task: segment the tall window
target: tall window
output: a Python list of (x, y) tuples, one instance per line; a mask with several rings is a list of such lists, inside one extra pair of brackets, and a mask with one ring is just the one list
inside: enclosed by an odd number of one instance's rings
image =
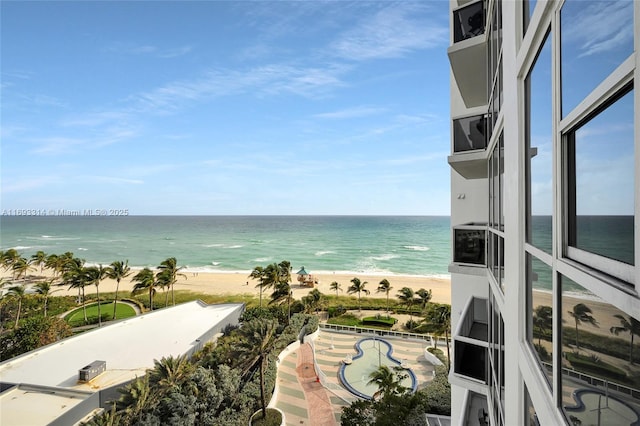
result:
[(640, 388), (640, 379), (637, 373), (640, 360), (640, 321), (604, 301), (567, 277), (561, 276), (561, 300), (562, 322), (561, 342), (562, 364), (560, 404), (570, 424), (598, 424), (598, 418), (605, 419), (613, 424), (630, 425), (639, 420), (637, 413), (640, 413), (640, 400), (637, 393)]
[(527, 242), (549, 253), (552, 253), (552, 233), (553, 183), (552, 104), (551, 51), (551, 34), (549, 33), (525, 81), (526, 99), (526, 148), (525, 152), (527, 169)]
[(552, 270), (549, 266), (527, 253), (527, 335), (528, 341), (537, 357), (541, 369), (547, 378), (549, 386), (553, 381), (552, 361), (553, 353), (553, 312), (552, 293), (553, 289)]
[(634, 186), (635, 175), (634, 158), (634, 98), (632, 86), (629, 86), (566, 135), (567, 203), (567, 256), (628, 282), (633, 283), (635, 250), (634, 243), (634, 213), (636, 192)]
[(599, 84), (626, 59), (633, 53), (633, 0), (603, 0), (599, 1), (581, 0), (567, 0), (561, 10), (561, 62), (562, 84), (562, 113), (563, 117), (569, 113)]

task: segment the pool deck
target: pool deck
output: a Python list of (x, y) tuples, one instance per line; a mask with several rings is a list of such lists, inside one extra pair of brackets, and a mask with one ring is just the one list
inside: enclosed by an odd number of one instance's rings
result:
[[(284, 413), (287, 426), (301, 425), (330, 426), (340, 424), (341, 409), (358, 399), (341, 385), (338, 375), (338, 371), (343, 360), (349, 354), (356, 355), (355, 343), (359, 340), (370, 336), (366, 334), (354, 334), (321, 330), (312, 344), (306, 343), (285, 357), (279, 364), (277, 376), (279, 392), (274, 406)], [(435, 367), (424, 358), (424, 349), (428, 346), (427, 342), (391, 337), (385, 337), (393, 346), (393, 354), (397, 359), (406, 361), (416, 376), (418, 383), (418, 389), (423, 388), (432, 380)], [(315, 349), (315, 361), (320, 371), (314, 369), (314, 347)]]

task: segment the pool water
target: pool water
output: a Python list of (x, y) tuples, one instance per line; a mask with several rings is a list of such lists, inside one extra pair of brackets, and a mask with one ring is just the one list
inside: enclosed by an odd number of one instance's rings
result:
[[(366, 338), (358, 341), (356, 344), (357, 355), (353, 356), (350, 363), (345, 363), (340, 367), (339, 374), (340, 379), (344, 386), (352, 393), (364, 399), (371, 399), (378, 389), (377, 384), (368, 384), (371, 373), (377, 370), (379, 366), (385, 365), (393, 371), (397, 367), (401, 367), (402, 363), (401, 361), (393, 357), (393, 347), (388, 341), (378, 338)], [(401, 385), (415, 392), (417, 385), (416, 375), (410, 369), (404, 369), (403, 372), (405, 376), (401, 381)]]

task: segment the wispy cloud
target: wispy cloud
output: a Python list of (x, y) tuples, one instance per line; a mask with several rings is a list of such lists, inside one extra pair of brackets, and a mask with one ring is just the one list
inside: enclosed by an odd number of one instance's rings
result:
[(125, 43), (115, 43), (105, 48), (106, 51), (123, 55), (148, 55), (160, 58), (172, 58), (182, 56), (192, 51), (193, 47), (188, 45), (175, 47), (160, 47), (152, 45)]
[(397, 3), (382, 9), (353, 29), (344, 33), (331, 44), (330, 48), (332, 52), (342, 58), (356, 61), (374, 59), (400, 57), (411, 51), (445, 45), (448, 40), (448, 29), (446, 24), (435, 22), (428, 18), (419, 4)]
[[(629, 54), (633, 49), (633, 2), (617, 1), (606, 1), (602, 2), (578, 2), (574, 5), (574, 9), (563, 14), (563, 40), (569, 43), (577, 43), (579, 52), (578, 56), (583, 57), (619, 48), (625, 45), (630, 47)], [(565, 8), (572, 6), (568, 3)]]
[(144, 181), (139, 179), (131, 179), (119, 177), (109, 176), (80, 176), (81, 179), (85, 179), (102, 183), (117, 184), (134, 184), (138, 185), (140, 184), (144, 184)]
[(185, 102), (193, 102), (235, 94), (241, 94), (251, 92), (260, 95), (276, 95), (286, 93), (291, 93), (305, 97), (321, 97), (327, 95), (332, 89), (344, 85), (340, 75), (345, 73), (348, 67), (337, 65), (331, 65), (324, 67), (304, 67), (282, 64), (272, 64), (244, 70), (235, 70), (217, 69), (209, 71), (199, 78), (172, 82), (147, 92), (135, 95), (130, 99), (135, 105), (135, 110), (150, 112), (169, 112), (183, 106)]
[(364, 117), (380, 114), (385, 112), (387, 110), (385, 108), (365, 106), (358, 106), (354, 107), (330, 112), (321, 113), (313, 115), (314, 118), (329, 119), (346, 119)]

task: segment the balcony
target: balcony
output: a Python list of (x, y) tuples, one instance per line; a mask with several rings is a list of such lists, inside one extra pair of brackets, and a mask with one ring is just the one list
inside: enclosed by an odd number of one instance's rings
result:
[(461, 273), (471, 275), (486, 276), (486, 224), (478, 223), (453, 226), (453, 263), (449, 265), (449, 272), (454, 273)]
[(447, 51), (455, 80), (467, 108), (487, 105), (487, 46), (485, 34), (485, 24), (484, 1), (477, 1), (454, 10), (452, 26), (453, 32), (453, 45), (449, 47)]
[(454, 374), (478, 382), (485, 384), (487, 383), (488, 350), (488, 319), (487, 300), (479, 298), (472, 297), (466, 306), (454, 336)]
[(486, 131), (487, 119), (487, 115), (476, 115), (476, 116), (454, 119), (452, 131), (453, 137), (453, 155), (448, 157), (448, 161), (451, 167), (464, 177), (468, 179), (487, 178), (487, 154), (486, 150), (487, 142)]

